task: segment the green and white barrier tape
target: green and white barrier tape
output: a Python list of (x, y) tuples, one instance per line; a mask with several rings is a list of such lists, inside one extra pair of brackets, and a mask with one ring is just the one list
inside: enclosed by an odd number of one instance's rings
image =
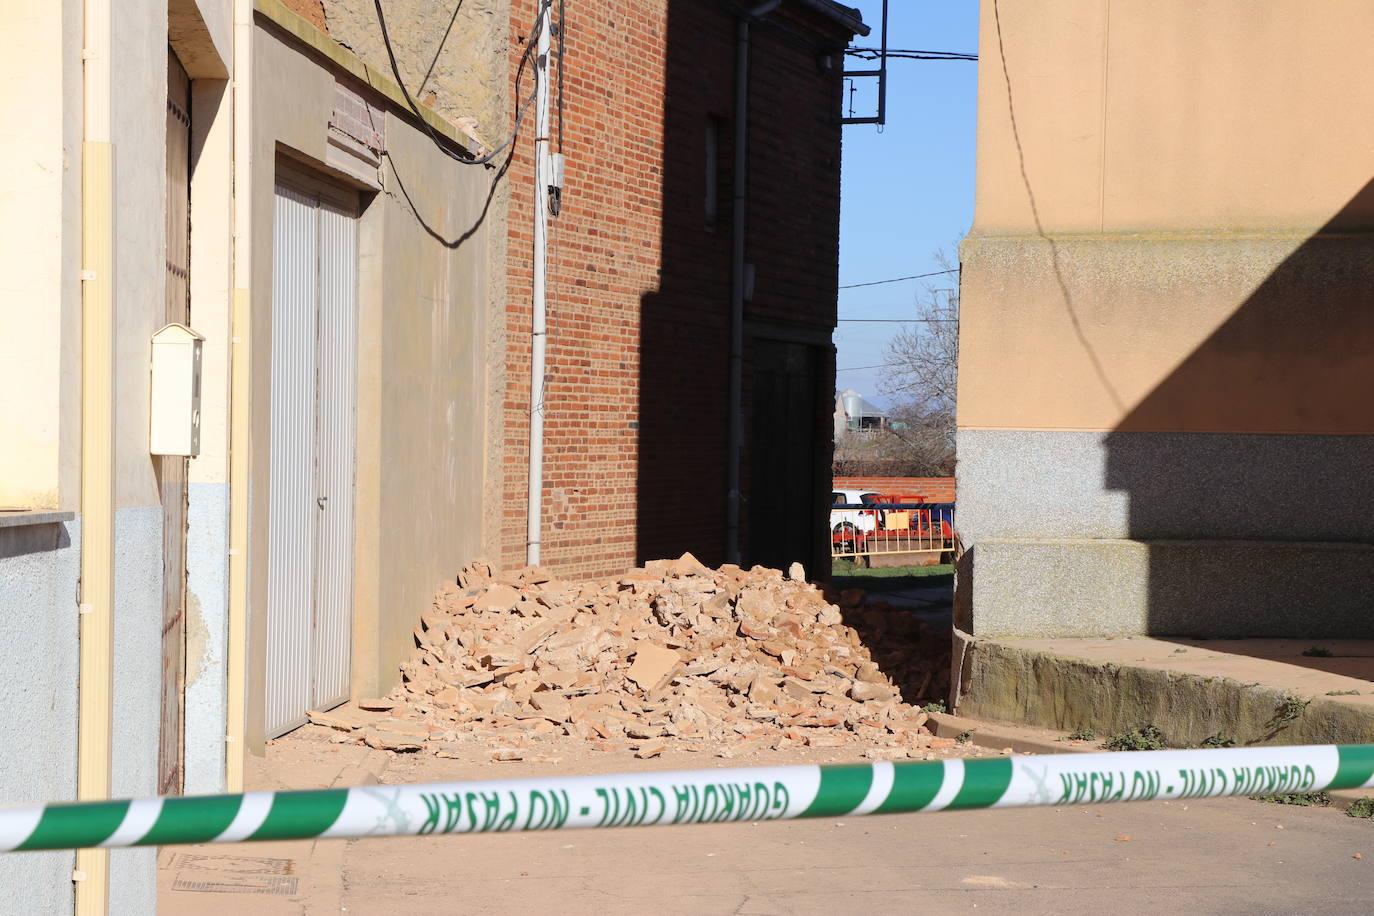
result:
[(981, 808), (1076, 804), (1302, 792), (1374, 786), (1374, 745), (1338, 746), (1310, 746), (1079, 754), (941, 761), (764, 767), (424, 784), (60, 804), (0, 810), (0, 851), (318, 838), (337, 838), (728, 822)]

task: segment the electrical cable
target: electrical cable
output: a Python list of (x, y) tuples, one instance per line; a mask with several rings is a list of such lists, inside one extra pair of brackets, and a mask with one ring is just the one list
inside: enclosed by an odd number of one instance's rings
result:
[(866, 319), (838, 318), (837, 322), (862, 323), (957, 323), (959, 319)]
[(560, 154), (564, 154), (564, 62), (566, 27), (565, 5), (564, 0), (558, 0), (559, 4), (558, 21), (558, 34), (557, 63), (558, 67), (557, 84), (558, 95), (557, 104), (557, 122), (558, 150)]
[(837, 288), (841, 289), (845, 289), (881, 285), (919, 279), (953, 273), (958, 273), (959, 267), (922, 274), (895, 278), (884, 280), (842, 285)]
[[(485, 165), (493, 161), (499, 153), (514, 141), (518, 135), (526, 112), (536, 97), (539, 75), (537, 67), (531, 69), (537, 88), (518, 109), (511, 134), (484, 156), (477, 158), (466, 158), (455, 153), (442, 141), (419, 109), (406, 86), (400, 71), (389, 35), (381, 0), (373, 0), (383, 41), (394, 77), (411, 111), (439, 150), (456, 162), (466, 165)], [(534, 49), (539, 30), (544, 27), (545, 0), (538, 0), (538, 13), (521, 60), (521, 70)], [(518, 82), (516, 88), (518, 100)]]

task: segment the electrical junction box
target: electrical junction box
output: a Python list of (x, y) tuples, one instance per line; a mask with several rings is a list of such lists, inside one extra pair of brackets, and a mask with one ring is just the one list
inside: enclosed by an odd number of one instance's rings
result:
[(172, 322), (152, 335), (150, 433), (150, 452), (155, 455), (184, 456), (193, 457), (199, 454), (201, 377), (203, 336), (183, 325)]

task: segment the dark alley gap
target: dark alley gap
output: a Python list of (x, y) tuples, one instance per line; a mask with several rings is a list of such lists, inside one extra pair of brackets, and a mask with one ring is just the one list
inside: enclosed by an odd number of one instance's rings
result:
[[(745, 260), (753, 269), (753, 294), (745, 304), (740, 532), (743, 562), (783, 567), (800, 559), (814, 577), (828, 576), (828, 550), (824, 540), (830, 465), (829, 421), (834, 362), (830, 333), (834, 325), (838, 259), (840, 84), (838, 74), (819, 65), (825, 55), (838, 60), (847, 36), (823, 18), (787, 7), (751, 27)], [(639, 561), (690, 551), (712, 566), (726, 561), (729, 368), (733, 185), (736, 18), (726, 6), (678, 1), (668, 3), (665, 70), (664, 145), (660, 284), (641, 299), (636, 556)]]

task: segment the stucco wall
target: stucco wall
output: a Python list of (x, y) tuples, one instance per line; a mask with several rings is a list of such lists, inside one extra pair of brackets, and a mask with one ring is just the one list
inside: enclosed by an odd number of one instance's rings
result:
[[(161, 507), (155, 506), (117, 510), (115, 521), (114, 683), (111, 773), (111, 793), (114, 798), (143, 797), (157, 795), (161, 696), (161, 676), (163, 547)], [(156, 911), (156, 849), (128, 849), (111, 851), (110, 901), (112, 913), (140, 914)]]
[[(1374, 33), (1374, 8), (1362, 0), (1293, 0), (1127, 3), (1104, 0), (987, 0), (982, 5), (980, 41), (976, 233), (1043, 232), (1166, 232), (1250, 228), (1287, 230), (1321, 225), (1369, 181), (1374, 122), (1363, 115), (1374, 105), (1374, 84), (1356, 74), (1368, 69), (1368, 37)], [(1361, 220), (1368, 223), (1374, 203), (1361, 207)]]
[[(427, 105), (453, 122), (472, 118), (472, 126), (489, 147), (503, 138), (507, 119), (504, 108), (506, 71), (505, 59), (510, 0), (465, 0), (461, 3), (436, 4), (427, 0), (394, 0), (384, 5), (388, 33), (404, 83), (418, 103)], [(384, 73), (392, 73), (372, 0), (323, 0), (325, 24), (330, 36)]]
[(115, 460), (116, 466), (115, 503), (117, 507), (152, 506), (160, 503), (153, 461), (149, 453), (149, 368), (151, 335), (165, 323), (166, 229), (166, 160), (167, 36), (166, 3), (153, 0), (132, 0), (121, 5), (121, 14), (112, 19), (112, 52), (115, 60), (111, 128), (115, 152)]
[[(0, 528), (0, 688), (5, 698), (5, 713), (0, 719), (0, 805), (9, 806), (75, 799), (76, 784), (78, 583), (80, 536), (80, 522)], [(0, 855), (0, 914), (71, 912), (73, 852)]]
[[(408, 119), (386, 115), (384, 167), (369, 179), (381, 189), (361, 188), (360, 244), (354, 645), (353, 694), (384, 692), (394, 681), (412, 629), (436, 588), (480, 550), (484, 498), (485, 340), (487, 323), (491, 213), (482, 218), (491, 176), (486, 169), (455, 165)], [(357, 188), (357, 182), (331, 171), (328, 125), (335, 100), (335, 71), (270, 24), (261, 21), (254, 33), (253, 345), (254, 354), (270, 354), (274, 163), (279, 152), (324, 178)], [(254, 668), (250, 673), (250, 740), (261, 736), (260, 713), (264, 683), (266, 536), (271, 385), (266, 355), (254, 360), (250, 607)]]
[(228, 537), (229, 492), (225, 483), (192, 482), (188, 487), (187, 582), (185, 630), (186, 644), (184, 740), (185, 793), (202, 794), (224, 791), (226, 701)]
[[(511, 0), (472, 0), (441, 6), (421, 0), (394, 0), (384, 5), (388, 28), (400, 72), (417, 103), (428, 106), (472, 134), (488, 147), (507, 138), (512, 125), (511, 79), (506, 64), (511, 45)], [(487, 245), (484, 348), (485, 375), (482, 380), (485, 402), (480, 433), (486, 441), (484, 479), (489, 482), (504, 480), (503, 417), (501, 406), (506, 385), (506, 268), (504, 247)], [(296, 7), (319, 5), (321, 22), (331, 38), (353, 51), (381, 73), (392, 73), (373, 4), (368, 0), (299, 0)], [(506, 226), (510, 183), (508, 175), (494, 166), (505, 161), (503, 157), (481, 172), (489, 226)], [(501, 535), (502, 500), (490, 498), (482, 506), (480, 553), (496, 554)], [(528, 71), (521, 91), (528, 93), (530, 85)], [(526, 123), (534, 116), (531, 108)]]

